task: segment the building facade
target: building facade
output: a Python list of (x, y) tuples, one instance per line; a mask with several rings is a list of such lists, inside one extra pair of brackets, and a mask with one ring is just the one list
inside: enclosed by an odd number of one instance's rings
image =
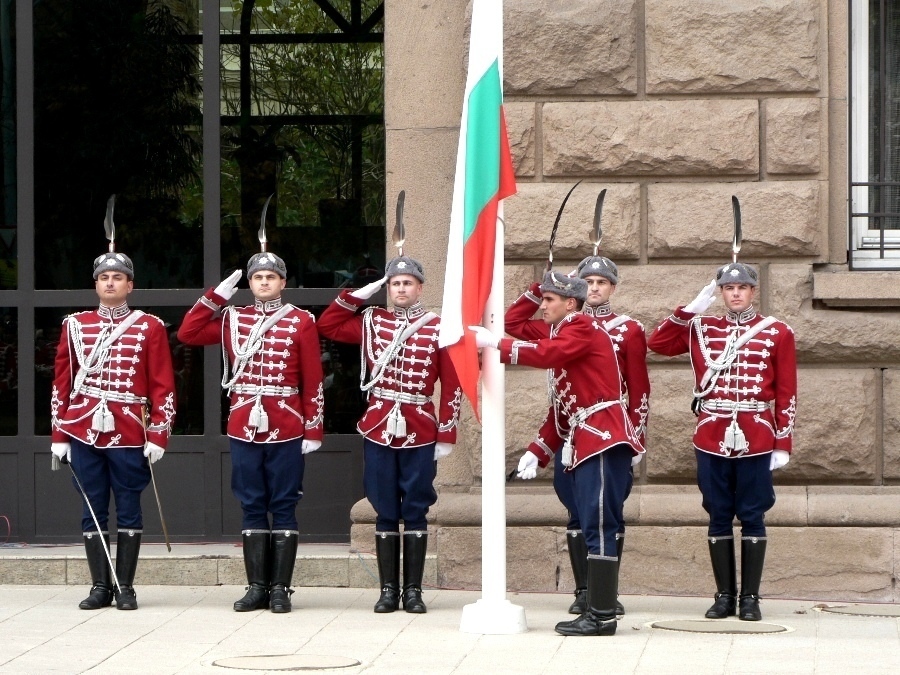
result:
[[(900, 390), (898, 251), (891, 243), (897, 226), (897, 178), (892, 174), (898, 69), (890, 37), (898, 32), (897, 8), (877, 0), (766, 0), (732, 3), (709, 0), (575, 0), (565, 3), (505, 0), (505, 99), (519, 192), (506, 202), (506, 304), (541, 273), (554, 217), (565, 192), (578, 180), (558, 232), (555, 265), (564, 269), (590, 252), (589, 235), (595, 195), (606, 187), (604, 251), (620, 266), (620, 285), (611, 302), (650, 330), (678, 305), (687, 303), (729, 257), (732, 229), (731, 194), (742, 201), (744, 241), (741, 258), (761, 271), (760, 310), (786, 321), (797, 334), (799, 393), (792, 461), (776, 474), (777, 503), (768, 517), (770, 544), (763, 596), (897, 600), (896, 580), (900, 567)], [(406, 188), (413, 244), (447, 227), (464, 73), (467, 8), (448, 0), (412, 10), (387, 2), (385, 36), (388, 194)], [(711, 593), (704, 514), (695, 482), (688, 363), (650, 356), (651, 404), (647, 454), (626, 507), (628, 524), (620, 587), (623, 593)], [(565, 515), (545, 473), (533, 484), (509, 484), (507, 541), (509, 588), (527, 590), (568, 589), (572, 586), (564, 540)], [(480, 437), (469, 413), (463, 449), (440, 463), (441, 496), (433, 512), (439, 581), (455, 587), (480, 585)], [(510, 367), (507, 371), (507, 466), (514, 467), (546, 409), (544, 373)], [(372, 528), (365, 502), (354, 508), (353, 542), (365, 547)], [(421, 252), (432, 279), (441, 279), (442, 253), (438, 245)], [(440, 303), (440, 289), (431, 286), (429, 300)]]

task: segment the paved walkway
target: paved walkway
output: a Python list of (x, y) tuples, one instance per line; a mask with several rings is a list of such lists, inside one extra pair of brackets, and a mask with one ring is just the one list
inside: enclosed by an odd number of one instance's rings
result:
[[(91, 612), (76, 609), (86, 592), (84, 586), (0, 586), (0, 673), (259, 673), (262, 666), (281, 667), (291, 663), (254, 658), (243, 662), (254, 669), (223, 668), (227, 658), (293, 654), (295, 668), (359, 662), (356, 666), (310, 672), (386, 674), (489, 674), (654, 673), (699, 675), (706, 673), (900, 673), (900, 617), (846, 615), (824, 611), (811, 601), (763, 600), (764, 622), (789, 627), (788, 633), (741, 635), (677, 632), (650, 627), (650, 622), (700, 618), (711, 601), (707, 598), (622, 596), (629, 614), (619, 623), (617, 636), (607, 638), (563, 638), (552, 632), (556, 622), (564, 619), (570, 596), (558, 594), (516, 594), (508, 599), (524, 607), (529, 630), (525, 634), (483, 636), (459, 632), (462, 606), (480, 599), (479, 592), (426, 590), (429, 613), (377, 615), (371, 612), (377, 590), (348, 588), (299, 588), (293, 597), (296, 611), (282, 616), (268, 612), (234, 613), (230, 604), (244, 592), (239, 586), (139, 586), (140, 610), (126, 613), (112, 608)], [(898, 606), (871, 606), (874, 611), (893, 612)], [(731, 620), (717, 623), (740, 628), (749, 624)]]

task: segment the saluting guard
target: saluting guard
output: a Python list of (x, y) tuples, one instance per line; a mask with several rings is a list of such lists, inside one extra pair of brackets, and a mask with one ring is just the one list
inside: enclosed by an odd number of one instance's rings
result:
[[(51, 405), (51, 450), (55, 458), (68, 462), (73, 473), (73, 482), (83, 499), (82, 529), (92, 585), (89, 595), (78, 607), (88, 610), (110, 606), (115, 597), (117, 610), (133, 610), (139, 608), (133, 586), (143, 529), (140, 495), (153, 478), (150, 465), (163, 457), (175, 415), (175, 384), (167, 331), (161, 319), (128, 306), (127, 297), (134, 289), (134, 266), (129, 256), (115, 250), (114, 195), (108, 200), (105, 227), (110, 250), (94, 259), (93, 277), (100, 302), (98, 309), (71, 314), (64, 319), (56, 356)], [(108, 524), (110, 491), (115, 499), (118, 531), (114, 570), (110, 553)]]
[(286, 281), (286, 265), (280, 257), (268, 251), (265, 224), (267, 199), (258, 236), (262, 250), (247, 261), (247, 275), (255, 304), (242, 307), (227, 306), (243, 273), (239, 269), (199, 299), (186, 316), (177, 336), (184, 343), (194, 345), (223, 344), (223, 387), (230, 395), (230, 409), (227, 428), (232, 464), (232, 492), (241, 501), (244, 562), (249, 585), (245, 596), (234, 603), (234, 610), (239, 612), (270, 608), (273, 613), (291, 612), (291, 586), (299, 535), (296, 507), (301, 497), (306, 454), (320, 448), (323, 436), (323, 380), (318, 333), (313, 315), (281, 300)]
[[(399, 193), (394, 238), (399, 254), (386, 265), (385, 277), (357, 290), (345, 290), (323, 313), (318, 321), (321, 334), (329, 339), (361, 345), (361, 389), (368, 394), (368, 406), (357, 426), (364, 439), (365, 464), (364, 475), (365, 493), (376, 512), (376, 550), (381, 590), (374, 612), (387, 613), (398, 610), (401, 602), (407, 613), (426, 613), (421, 587), (427, 548), (427, 511), (438, 499), (433, 484), (436, 474), (436, 460), (449, 454), (455, 442), (462, 392), (449, 353), (438, 346), (440, 316), (425, 309), (421, 303), (425, 275), (421, 263), (404, 255), (403, 192)], [(362, 307), (386, 282), (392, 308)], [(400, 585), (401, 519), (403, 523), (403, 578), (402, 595)], [(438, 381), (442, 390), (437, 411), (432, 398)]]
[[(619, 277), (617, 264), (598, 253), (602, 242), (602, 208), (606, 192), (604, 188), (597, 197), (592, 231), (593, 255), (584, 258), (577, 267), (577, 275), (587, 282), (587, 297), (581, 311), (586, 315), (597, 318), (603, 330), (612, 340), (622, 378), (622, 398), (632, 425), (641, 444), (645, 445), (646, 430), (649, 411), (650, 384), (646, 362), (647, 344), (643, 325), (626, 315), (613, 312), (609, 299), (618, 287)], [(561, 453), (555, 451), (553, 484), (557, 495), (570, 514), (567, 529), (567, 546), (575, 584), (575, 599), (569, 608), (569, 613), (579, 615), (587, 610), (587, 549), (576, 505), (571, 473), (565, 471)], [(505, 316), (505, 331), (516, 339), (541, 339), (550, 337), (551, 325), (532, 317), (542, 302), (541, 285), (535, 281), (508, 309)], [(541, 459), (528, 449), (521, 459), (517, 471), (527, 478), (533, 478)], [(618, 560), (620, 567), (624, 548), (625, 522), (623, 517), (616, 538)], [(617, 599), (616, 607), (617, 616), (624, 616), (624, 607)], [(633, 471), (625, 495), (629, 496), (633, 482)], [(643, 454), (634, 457), (639, 462)]]
[(520, 467), (520, 478), (533, 478), (537, 465), (546, 466), (558, 451), (566, 471), (571, 475), (575, 507), (587, 547), (587, 607), (577, 619), (558, 623), (555, 630), (562, 635), (613, 635), (616, 631), (616, 609), (618, 582), (618, 557), (616, 539), (623, 521), (624, 501), (631, 482), (631, 467), (645, 451), (621, 398), (621, 375), (612, 337), (602, 328), (601, 319), (580, 311), (587, 296), (587, 281), (578, 277), (571, 277), (551, 270), (546, 272), (540, 288), (542, 317), (549, 327), (549, 336), (530, 340), (498, 338), (482, 326), (472, 326), (478, 346), (499, 348), (501, 362), (549, 370), (548, 379), (551, 404), (537, 439), (528, 448), (537, 461)]
[[(706, 618), (719, 619), (737, 614), (741, 620), (760, 621), (759, 590), (767, 544), (764, 514), (776, 503), (771, 472), (789, 463), (797, 401), (797, 375), (794, 332), (788, 325), (770, 316), (762, 316), (752, 304), (759, 284), (757, 271), (736, 259), (741, 246), (741, 221), (738, 197), (732, 197), (734, 214), (733, 260), (717, 270), (716, 276), (689, 305), (677, 308), (650, 336), (649, 349), (669, 357), (689, 353), (694, 375), (694, 412), (698, 419), (693, 441), (697, 462), (697, 480), (709, 518), (708, 544), (717, 590), (714, 603), (706, 613)], [(738, 607), (733, 521), (736, 516), (741, 521), (741, 587)], [(702, 315), (714, 301), (717, 287), (727, 310), (723, 316)]]

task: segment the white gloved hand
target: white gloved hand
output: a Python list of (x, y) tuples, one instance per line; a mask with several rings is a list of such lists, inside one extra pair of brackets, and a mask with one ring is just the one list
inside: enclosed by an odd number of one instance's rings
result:
[(787, 451), (779, 450), (775, 450), (771, 453), (770, 466), (770, 470), (773, 471), (786, 465), (790, 460), (790, 455)]
[(143, 451), (144, 456), (148, 458), (150, 464), (153, 464), (160, 460), (165, 453), (165, 449), (152, 442), (148, 441), (145, 446), (144, 453)]
[(386, 276), (382, 278), (350, 293), (351, 296), (360, 299), (365, 300), (370, 298), (382, 288), (387, 280)]
[(634, 455), (631, 460), (631, 464), (632, 468), (637, 467), (643, 459), (644, 453)]
[(452, 452), (453, 448), (453, 444), (444, 442), (437, 442), (435, 445), (434, 460), (436, 461), (442, 458), (448, 456)]
[(697, 314), (706, 311), (713, 303), (715, 299), (716, 285), (716, 281), (713, 280), (701, 290), (697, 297), (684, 307), (685, 312)]
[(68, 442), (55, 442), (51, 444), (51, 453), (60, 460), (64, 459), (68, 462), (71, 462), (71, 444)]
[(539, 464), (538, 457), (530, 451), (526, 451), (520, 459), (517, 469), (517, 475), (520, 479), (527, 480), (535, 478)]
[(242, 269), (237, 269), (228, 277), (219, 284), (214, 290), (215, 293), (226, 300), (230, 300), (237, 290), (237, 284), (243, 274)]
[(322, 442), (317, 440), (313, 440), (303, 439), (301, 445), (302, 454), (304, 455), (313, 452), (317, 450), (322, 446)]
[(488, 347), (497, 348), (500, 340), (490, 331), (482, 326), (475, 325), (468, 328), (475, 333), (477, 347), (481, 348)]

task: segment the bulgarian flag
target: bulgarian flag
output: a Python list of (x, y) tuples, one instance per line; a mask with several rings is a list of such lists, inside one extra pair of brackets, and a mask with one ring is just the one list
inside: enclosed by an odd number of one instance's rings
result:
[[(475, 337), (466, 326), (481, 324), (493, 278), (498, 220), (502, 215), (502, 200), (516, 192), (516, 188), (502, 103), (503, 8), (501, 0), (473, 0), (468, 71), (463, 106), (451, 215), (439, 346), (448, 348), (463, 390), (478, 416), (477, 387), (480, 372)], [(497, 262), (502, 270), (502, 259)]]

